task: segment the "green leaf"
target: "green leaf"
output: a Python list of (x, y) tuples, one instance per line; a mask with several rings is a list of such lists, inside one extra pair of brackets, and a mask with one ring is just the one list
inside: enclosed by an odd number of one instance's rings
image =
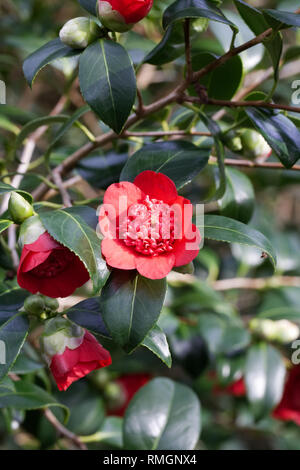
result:
[(0, 233), (1, 233), (7, 229), (11, 224), (12, 224), (14, 223), (10, 220), (4, 220), (0, 219)]
[(40, 127), (45, 126), (47, 126), (59, 123), (64, 122), (68, 119), (68, 116), (64, 115), (57, 115), (55, 116), (49, 116), (35, 119), (27, 123), (22, 129), (16, 138), (14, 146), (15, 146), (15, 150), (19, 148), (23, 143), (26, 138), (33, 132)]
[(122, 433), (123, 419), (119, 417), (113, 416), (107, 416), (104, 422), (99, 433), (99, 437), (102, 443), (114, 448), (121, 449), (123, 448), (123, 437)]
[(255, 196), (252, 184), (249, 178), (243, 173), (235, 169), (227, 168), (226, 171), (226, 178), (227, 182), (225, 194), (223, 196), (218, 202), (220, 209), (222, 215), (238, 220), (244, 223), (248, 223), (251, 218), (252, 217), (255, 205)]
[(63, 44), (59, 38), (57, 38), (49, 42), (43, 46), (26, 58), (23, 64), (23, 70), (26, 80), (30, 87), (31, 87), (38, 72), (45, 66), (56, 59), (66, 57), (72, 57), (77, 55), (81, 52)]
[(95, 16), (97, 15), (96, 6), (97, 8), (97, 0), (79, 0), (80, 5), (87, 11), (91, 14)]
[(143, 61), (145, 63), (149, 63), (155, 65), (162, 65), (170, 62), (174, 60), (184, 54), (185, 49), (184, 32), (182, 24), (176, 23), (169, 26), (166, 31), (162, 39), (159, 44), (147, 54)]
[(21, 380), (14, 382), (15, 391), (0, 389), (0, 408), (12, 407), (18, 410), (32, 410), (51, 407), (59, 407), (64, 409), (67, 420), (68, 414), (68, 408), (63, 405), (55, 400), (49, 393), (45, 391), (40, 387), (32, 383), (26, 382)]
[(104, 324), (101, 313), (100, 308), (100, 297), (85, 300), (79, 303), (70, 309), (67, 313), (68, 318), (77, 324), (91, 331), (92, 332), (107, 338), (111, 338)]
[(153, 329), (147, 335), (142, 344), (142, 345), (146, 347), (156, 355), (160, 359), (167, 365), (170, 369), (172, 365), (172, 359), (168, 343), (166, 336), (159, 326), (155, 325)]
[(20, 352), (28, 333), (29, 324), (27, 318), (19, 313), (17, 312), (23, 305), (25, 299), (28, 295), (28, 293), (18, 288), (11, 289), (0, 294), (0, 380), (9, 372)]
[[(263, 13), (241, 0), (233, 0), (241, 16), (245, 22), (253, 32), (257, 36), (268, 29), (269, 29), (269, 25), (265, 19)], [(273, 64), (275, 81), (278, 77), (278, 71), (280, 59), (282, 51), (282, 38), (280, 33), (276, 33), (272, 38), (268, 37), (263, 43), (267, 50), (271, 58)]]
[(191, 143), (183, 141), (170, 141), (166, 142), (160, 142), (149, 144), (145, 146), (130, 157), (127, 161), (120, 175), (120, 181), (133, 181), (138, 174), (146, 170), (150, 170), (163, 173), (169, 177), (175, 184), (178, 189), (188, 183), (207, 165), (210, 153), (210, 149), (202, 149), (197, 147)]
[(104, 123), (110, 127), (117, 133), (121, 132), (133, 106), (136, 96), (136, 78), (131, 60), (126, 50), (120, 45), (113, 41), (105, 39), (102, 39), (95, 42), (86, 48), (80, 57), (79, 66), (79, 78), (81, 91), (85, 100)]
[(0, 195), (7, 194), (14, 191), (19, 193), (21, 195), (28, 201), (31, 203), (33, 202), (33, 199), (31, 195), (25, 191), (20, 190), (15, 188), (12, 186), (1, 181), (0, 182)]
[(255, 127), (262, 135), (277, 155), (283, 165), (287, 168), (291, 168), (297, 161), (300, 157), (300, 132), (292, 121), (287, 117), (282, 114), (274, 112), (271, 110), (266, 109), (249, 107), (245, 111)]
[(165, 30), (168, 26), (176, 21), (181, 20), (185, 18), (206, 18), (226, 24), (235, 29), (237, 29), (236, 26), (225, 17), (220, 9), (215, 6), (211, 1), (203, 0), (177, 0), (166, 9), (163, 16), (163, 26)]
[(282, 396), (286, 369), (283, 360), (279, 352), (273, 347), (264, 343), (260, 343), (252, 346), (249, 350), (246, 358), (245, 375), (245, 380), (247, 392), (247, 396), (251, 404), (256, 417), (260, 418), (266, 414), (278, 404)]
[(86, 105), (81, 107), (74, 112), (69, 118), (65, 119), (64, 118), (64, 123), (56, 133), (55, 137), (48, 148), (46, 152), (44, 157), (47, 164), (48, 164), (50, 156), (53, 150), (53, 149), (57, 143), (68, 130), (75, 124), (76, 124), (78, 119), (83, 115), (89, 111), (90, 111), (90, 107)]
[(289, 27), (300, 27), (300, 16), (299, 14), (283, 11), (268, 9), (264, 9), (263, 13), (266, 20), (272, 28), (277, 29), (281, 29)]
[(101, 255), (101, 245), (100, 240), (95, 232), (78, 214), (75, 207), (62, 210), (58, 210), (47, 212), (41, 212), (39, 216), (44, 226), (53, 238), (71, 250), (81, 259), (89, 273), (92, 281), (95, 293), (99, 291), (106, 281), (109, 274), (106, 264)]
[(214, 192), (212, 196), (208, 198), (205, 202), (206, 203), (217, 200), (223, 197), (226, 189), (226, 180), (224, 159), (225, 157), (224, 146), (221, 140), (221, 130), (217, 123), (205, 114), (199, 111), (199, 116), (213, 136), (215, 144), (215, 149), (217, 156), (217, 160), (219, 172), (218, 178), (219, 180), (219, 186)]
[(127, 352), (131, 352), (144, 341), (145, 337), (157, 321), (161, 311), (166, 292), (166, 279), (156, 280), (148, 279), (139, 275), (134, 271), (113, 270), (108, 281), (102, 290), (101, 295), (101, 309), (104, 322), (111, 335), (115, 342), (124, 348)]
[(143, 387), (135, 394), (128, 407), (125, 414), (123, 430), (123, 435), (125, 448), (129, 450), (190, 450), (194, 449), (199, 437), (201, 424), (200, 405), (198, 398), (190, 388), (166, 378), (156, 378)]
[[(239, 88), (243, 77), (243, 64), (241, 58), (237, 55), (236, 55), (217, 68), (200, 79), (199, 83), (200, 83), (206, 87), (209, 98), (230, 100), (235, 95)], [(195, 73), (208, 64), (216, 60), (219, 56), (208, 52), (198, 52), (192, 54), (192, 68)], [(190, 93), (195, 95), (194, 88), (190, 86)]]
[(247, 225), (233, 219), (216, 215), (206, 215), (205, 218), (204, 227), (198, 226), (201, 232), (204, 233), (205, 238), (231, 243), (235, 243), (252, 246), (257, 248), (268, 254), (274, 266), (276, 265), (276, 255), (270, 242), (262, 233), (252, 228)]

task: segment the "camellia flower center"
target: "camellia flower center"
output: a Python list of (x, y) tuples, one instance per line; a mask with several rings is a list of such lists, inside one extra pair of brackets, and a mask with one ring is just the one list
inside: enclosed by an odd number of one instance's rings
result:
[(127, 218), (121, 221), (119, 228), (119, 238), (123, 241), (125, 245), (144, 255), (154, 257), (169, 252), (173, 251), (175, 242), (174, 229), (174, 214), (171, 210), (170, 206), (162, 201), (154, 199), (150, 199), (147, 195), (145, 199), (142, 203), (133, 205), (129, 208)]
[(72, 261), (73, 257), (72, 253), (67, 250), (54, 250), (45, 261), (38, 266), (31, 270), (31, 274), (32, 274), (38, 277), (49, 278), (55, 277), (60, 273), (65, 270), (69, 263)]

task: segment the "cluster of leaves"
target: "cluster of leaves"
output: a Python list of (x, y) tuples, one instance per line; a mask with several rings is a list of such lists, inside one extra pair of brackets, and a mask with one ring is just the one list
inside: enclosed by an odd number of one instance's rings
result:
[[(73, 208), (64, 208), (59, 193), (47, 201), (35, 200), (34, 207), (47, 231), (58, 241), (76, 253), (88, 269), (93, 286), (93, 292), (80, 291), (85, 300), (64, 311), (72, 321), (96, 334), (113, 354), (113, 365), (109, 368), (112, 380), (123, 373), (146, 371), (153, 375), (164, 376), (168, 366), (171, 379), (155, 378), (135, 396), (123, 419), (106, 416), (106, 397), (95, 375), (74, 385), (65, 393), (54, 392), (44, 365), (33, 346), (36, 324), (19, 311), (28, 293), (17, 287), (5, 231), (12, 223), (7, 212), (1, 217), (0, 273), (2, 281), (0, 297), (0, 340), (8, 345), (5, 365), (0, 364), (0, 407), (3, 413), (0, 423), (0, 432), (8, 428), (11, 434), (4, 445), (14, 447), (13, 430), (19, 426), (37, 439), (28, 438), (28, 447), (54, 448), (59, 437), (43, 414), (34, 410), (50, 408), (59, 420), (66, 420), (66, 427), (95, 448), (158, 449), (190, 449), (204, 445), (210, 448), (295, 447), (299, 431), (291, 427), (283, 436), (269, 414), (282, 397), (285, 373), (284, 357), (290, 359), (291, 349), (253, 335), (249, 328), (249, 317), (285, 319), (300, 323), (299, 288), (281, 286), (274, 268), (282, 275), (298, 276), (300, 269), (298, 256), (297, 220), (287, 220), (291, 227), (279, 232), (274, 220), (284, 225), (284, 207), (275, 214), (278, 188), (288, 193), (291, 183), (298, 183), (297, 173), (291, 170), (300, 158), (300, 121), (291, 110), (283, 112), (268, 106), (272, 100), (287, 102), (291, 90), (278, 85), (281, 67), (296, 58), (300, 48), (287, 46), (295, 41), (294, 28), (299, 26), (299, 16), (281, 8), (258, 10), (240, 0), (221, 6), (210, 0), (177, 0), (161, 2), (136, 30), (120, 36), (116, 43), (110, 35), (97, 40), (82, 51), (65, 46), (57, 37), (39, 47), (42, 25), (44, 42), (56, 33), (42, 18), (55, 13), (55, 7), (44, 6), (40, 10), (32, 0), (22, 12), (22, 0), (2, 23), (7, 32), (3, 56), (12, 66), (30, 52), (23, 65), (25, 79), (31, 87), (39, 71), (49, 64), (55, 66), (43, 72), (45, 91), (52, 90), (51, 77), (58, 80), (57, 98), (69, 96), (71, 103), (62, 114), (45, 116), (44, 97), (28, 111), (9, 105), (0, 106), (0, 127), (5, 131), (0, 139), (5, 155), (1, 162), (0, 194), (4, 195), (14, 190), (10, 178), (17, 169), (21, 150), (36, 131), (46, 126), (48, 130), (46, 144), (41, 144), (18, 191), (30, 201), (42, 181), (46, 189), (58, 190), (50, 179), (57, 168), (73, 171), (85, 185), (70, 187)], [(180, 192), (196, 203), (206, 203), (213, 208), (199, 227), (207, 242), (195, 262), (195, 276), (171, 277), (168, 281), (147, 279), (135, 273), (114, 270), (110, 274), (101, 255), (100, 241), (96, 234), (96, 207), (109, 183), (132, 180), (143, 170), (159, 171), (170, 177)], [(269, 161), (283, 170), (259, 169), (248, 174), (226, 165), (226, 158), (241, 158), (243, 151), (233, 152), (229, 144), (231, 133), (245, 128), (259, 131), (273, 151)], [(246, 299), (234, 289), (223, 295), (214, 290), (217, 280), (241, 276), (266, 278), (263, 290)], [(270, 81), (257, 84), (260, 90), (244, 95), (244, 100), (260, 104), (233, 108), (230, 102), (254, 67), (265, 69), (271, 64)], [(192, 104), (173, 92), (174, 82), (187, 81), (188, 72), (183, 55), (188, 58), (185, 27), (188, 23), (190, 31), (192, 74), (199, 74), (198, 84), (206, 88), (204, 100), (191, 83), (187, 83), (188, 98), (195, 98)], [(213, 399), (208, 373), (213, 369), (219, 384), (225, 387), (239, 377), (245, 377), (248, 397), (237, 400), (224, 396)], [(151, 105), (139, 107), (136, 75), (152, 70), (151, 66), (157, 67), (153, 82), (142, 90), (143, 99)], [(247, 48), (241, 55), (232, 53), (236, 45), (270, 30), (253, 51)], [(217, 61), (229, 48), (232, 54), (225, 62), (201, 75), (201, 71)], [(95, 16), (95, 0), (80, 0), (87, 14)], [(227, 112), (216, 121), (216, 113), (225, 104)], [(286, 48), (283, 53), (282, 31), (286, 29)], [(101, 144), (111, 143), (109, 150), (99, 150)], [(9, 80), (10, 70), (4, 68), (3, 78)], [(74, 12), (82, 12), (77, 2), (73, 2)], [(22, 79), (12, 89), (18, 95)], [(77, 73), (82, 97), (78, 100)], [(24, 34), (29, 23), (33, 32)], [(168, 139), (172, 133), (180, 139)], [(201, 421), (203, 429), (199, 443)]]

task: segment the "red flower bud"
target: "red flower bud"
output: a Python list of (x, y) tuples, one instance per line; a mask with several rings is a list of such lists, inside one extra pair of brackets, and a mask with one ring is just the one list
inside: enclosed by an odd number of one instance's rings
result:
[(62, 297), (66, 297), (70, 295), (79, 287), (86, 283), (89, 278), (89, 274), (81, 260), (71, 251), (53, 239), (45, 230), (36, 240), (29, 244), (25, 242), (22, 253), (17, 275), (18, 284), (23, 288), (34, 294), (38, 292), (52, 298)]
[(178, 195), (174, 182), (163, 174), (152, 171), (144, 171), (137, 176), (133, 182), (123, 182), (111, 185), (107, 190), (104, 196), (104, 204), (101, 209), (99, 218), (100, 228), (104, 237), (102, 244), (102, 253), (109, 266), (123, 270), (137, 270), (141, 275), (151, 279), (162, 279), (175, 267), (186, 265), (192, 261), (198, 254), (201, 237), (199, 231), (192, 222), (192, 205), (190, 201)]
[(49, 321), (41, 338), (41, 348), (59, 389), (64, 391), (74, 382), (85, 376), (95, 369), (99, 369), (111, 365), (111, 354), (100, 344), (92, 334), (64, 318), (57, 318)]
[(99, 17), (103, 25), (114, 31), (121, 32), (128, 31), (136, 23), (143, 19), (148, 14), (151, 9), (153, 4), (153, 0), (99, 0), (98, 7)]
[(152, 377), (148, 374), (144, 374), (140, 373), (138, 374), (134, 374), (126, 375), (122, 376), (116, 380), (117, 385), (119, 385), (121, 392), (122, 404), (119, 406), (109, 410), (108, 414), (114, 416), (118, 416), (122, 417), (124, 414), (131, 400), (138, 390), (147, 383)]
[(289, 372), (285, 386), (283, 396), (280, 403), (277, 406), (273, 412), (273, 417), (285, 421), (293, 421), (300, 426), (300, 364), (292, 368)]

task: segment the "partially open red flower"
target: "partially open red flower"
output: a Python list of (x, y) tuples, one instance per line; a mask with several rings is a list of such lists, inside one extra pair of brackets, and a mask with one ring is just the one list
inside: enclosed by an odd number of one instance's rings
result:
[(96, 339), (92, 334), (86, 331), (84, 335), (81, 343), (77, 348), (73, 349), (66, 347), (62, 354), (55, 354), (52, 358), (50, 365), (50, 368), (59, 389), (64, 391), (74, 382), (85, 376), (94, 370), (109, 366), (111, 363), (111, 358), (110, 354)]
[(98, 6), (100, 19), (105, 23), (108, 22), (107, 28), (109, 27), (111, 22), (112, 29), (114, 29), (113, 27), (116, 22), (123, 22), (130, 25), (138, 22), (144, 18), (148, 14), (151, 9), (153, 4), (153, 0), (99, 0)]
[(108, 414), (114, 416), (118, 416), (122, 417), (124, 414), (131, 400), (138, 390), (147, 383), (148, 383), (151, 378), (150, 374), (137, 373), (139, 374), (134, 374), (126, 375), (122, 376), (115, 381), (120, 386), (123, 399), (123, 401), (121, 405), (108, 411)]
[(47, 296), (55, 298), (60, 297), (66, 297), (70, 295), (79, 287), (88, 281), (89, 275), (84, 265), (78, 257), (67, 248), (56, 241), (45, 231), (36, 241), (30, 244), (25, 244), (23, 248), (17, 275), (18, 284), (23, 288), (34, 294), (38, 292)]
[(201, 239), (199, 231), (192, 222), (192, 205), (190, 201), (178, 195), (174, 182), (163, 174), (148, 170), (139, 174), (133, 182), (123, 182), (111, 185), (107, 190), (104, 196), (104, 203), (101, 209), (99, 219), (101, 231), (104, 236), (102, 243), (102, 253), (110, 267), (126, 270), (136, 269), (141, 275), (151, 279), (162, 279), (175, 267), (186, 265), (197, 256)]
[(296, 365), (289, 372), (285, 386), (283, 396), (280, 403), (277, 406), (273, 412), (273, 416), (278, 419), (285, 421), (293, 421), (300, 426), (300, 365)]

